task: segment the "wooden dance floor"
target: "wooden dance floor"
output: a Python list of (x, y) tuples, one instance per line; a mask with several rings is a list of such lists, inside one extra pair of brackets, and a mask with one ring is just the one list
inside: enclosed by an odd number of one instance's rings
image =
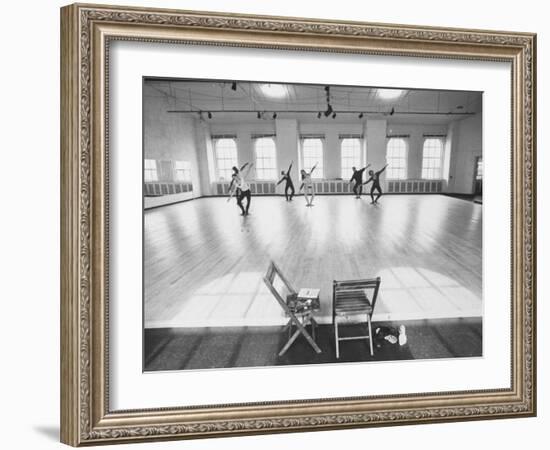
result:
[(253, 197), (249, 217), (241, 217), (234, 200), (229, 204), (226, 198), (205, 198), (145, 211), (144, 223), (144, 328), (249, 326), (282, 325), (287, 321), (281, 308), (264, 285), (262, 278), (271, 260), (275, 261), (296, 289), (303, 287), (320, 288), (321, 309), (318, 322), (331, 322), (332, 281), (380, 276), (382, 281), (373, 321), (394, 321), (472, 317), (482, 317), (482, 205), (459, 199), (436, 195), (383, 195), (378, 206), (372, 206), (367, 195), (360, 200), (351, 196), (316, 196), (314, 207), (306, 207), (302, 196), (287, 203), (283, 197)]

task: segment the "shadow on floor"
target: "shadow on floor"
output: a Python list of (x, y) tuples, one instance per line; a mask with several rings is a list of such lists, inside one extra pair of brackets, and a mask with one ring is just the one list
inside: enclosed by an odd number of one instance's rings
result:
[(60, 438), (60, 432), (59, 427), (55, 426), (54, 426), (37, 425), (33, 427), (35, 431), (49, 439), (49, 440), (59, 442)]
[[(336, 359), (334, 343), (333, 329), (331, 325), (320, 325), (317, 330), (316, 340), (323, 353), (317, 354), (301, 335), (283, 356), (279, 358), (278, 353), (288, 338), (288, 333), (281, 327), (230, 327), (208, 328), (168, 328), (146, 329), (144, 337), (144, 370), (149, 371), (294, 365), (346, 362), (406, 360), (465, 357), (475, 357), (482, 356), (482, 318), (469, 318), (467, 319), (448, 319), (409, 321), (399, 323), (381, 322), (373, 324), (373, 330), (381, 326), (389, 326), (398, 327), (401, 323), (406, 325), (408, 342), (403, 347), (386, 341), (376, 342), (374, 356), (370, 356), (368, 340), (361, 340), (340, 342), (340, 358)], [(340, 326), (341, 334), (354, 335), (366, 333), (361, 325)]]

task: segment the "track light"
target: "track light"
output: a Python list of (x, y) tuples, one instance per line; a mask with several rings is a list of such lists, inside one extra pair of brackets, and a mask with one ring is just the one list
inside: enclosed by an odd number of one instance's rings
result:
[(208, 112), (207, 114), (209, 119), (212, 119), (213, 116), (211, 112)]
[(275, 119), (277, 118), (277, 114), (278, 113), (274, 112), (272, 118)]
[(325, 117), (327, 117), (333, 113), (333, 109), (331, 105), (330, 106), (330, 102), (327, 106), (327, 110), (324, 113)]
[(322, 113), (320, 112), (318, 112), (317, 117), (319, 120), (321, 117)]
[(238, 90), (237, 89), (237, 84), (236, 82), (232, 82), (231, 89), (234, 91)]
[(390, 116), (394, 115), (395, 111), (396, 110), (392, 107), (391, 111), (390, 112)]
[(261, 114), (258, 110), (257, 114), (257, 118), (260, 119), (261, 119)]
[(361, 112), (358, 117), (361, 119), (361, 117), (362, 119), (364, 115), (363, 112)]
[(336, 113), (335, 111), (332, 115), (332, 118), (335, 119), (337, 114)]

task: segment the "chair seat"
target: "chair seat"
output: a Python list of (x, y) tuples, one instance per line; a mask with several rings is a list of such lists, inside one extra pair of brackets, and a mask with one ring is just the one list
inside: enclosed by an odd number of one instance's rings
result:
[(337, 292), (335, 299), (334, 312), (338, 315), (343, 315), (356, 313), (357, 314), (362, 313), (371, 314), (373, 310), (372, 306), (364, 290), (355, 290), (349, 291)]

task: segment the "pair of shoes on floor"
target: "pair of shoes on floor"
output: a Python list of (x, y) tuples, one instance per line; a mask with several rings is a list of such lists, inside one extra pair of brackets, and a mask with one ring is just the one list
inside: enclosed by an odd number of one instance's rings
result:
[(406, 328), (404, 325), (400, 325), (399, 328), (399, 333), (398, 337), (399, 345), (402, 346), (406, 344), (407, 342)]
[(397, 329), (393, 327), (389, 327), (385, 326), (376, 328), (374, 338), (376, 342), (377, 347), (380, 347), (383, 341), (387, 341), (389, 343), (393, 345), (399, 343), (400, 347), (406, 345), (407, 341), (406, 328), (404, 325), (400, 325)]

